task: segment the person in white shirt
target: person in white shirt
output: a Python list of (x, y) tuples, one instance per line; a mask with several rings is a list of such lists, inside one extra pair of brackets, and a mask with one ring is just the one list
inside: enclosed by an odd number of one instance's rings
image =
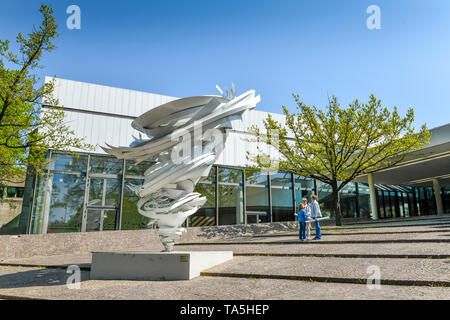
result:
[[(302, 202), (304, 206), (304, 209), (306, 213), (306, 215), (308, 220), (311, 220), (311, 205), (309, 204), (308, 203), (306, 198), (304, 198), (303, 197)], [(306, 240), (310, 240), (310, 236), (311, 224), (312, 223), (308, 222), (306, 224)]]
[(318, 219), (322, 217), (321, 215), (320, 206), (317, 200), (318, 199), (317, 195), (312, 195), (311, 197), (312, 201), (310, 205), (311, 209), (311, 218), (315, 220), (314, 221), (316, 232), (315, 238), (312, 239), (314, 240), (320, 240), (321, 238), (321, 231)]

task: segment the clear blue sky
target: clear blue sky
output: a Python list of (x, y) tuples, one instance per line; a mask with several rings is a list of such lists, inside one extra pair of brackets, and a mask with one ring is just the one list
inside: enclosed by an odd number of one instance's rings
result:
[[(292, 93), (300, 93), (305, 103), (325, 106), (328, 95), (336, 95), (343, 105), (357, 98), (365, 102), (372, 92), (388, 107), (397, 105), (402, 113), (409, 107), (414, 107), (416, 114), (416, 126), (426, 122), (430, 129), (450, 122), (450, 0), (383, 0), (299, 1), (229, 0), (225, 1), (205, 0), (176, 1), (164, 0), (91, 1), (63, 0), (46, 1), (26, 0), (0, 2), (0, 38), (13, 40), (19, 31), (27, 32), (40, 23), (39, 3), (47, 3), (54, 7), (60, 35), (57, 41), (58, 48), (44, 59), (45, 68), (39, 75), (54, 75), (63, 78), (170, 95), (179, 97), (217, 93), (215, 86), (228, 87), (234, 82), (239, 93), (252, 88), (261, 94), (262, 99), (257, 108), (266, 111), (281, 113), (283, 104), (293, 109)], [(77, 4), (81, 9), (81, 30), (69, 30), (66, 26), (66, 8), (71, 4)], [(377, 4), (381, 9), (381, 30), (369, 30), (366, 26), (367, 6)]]

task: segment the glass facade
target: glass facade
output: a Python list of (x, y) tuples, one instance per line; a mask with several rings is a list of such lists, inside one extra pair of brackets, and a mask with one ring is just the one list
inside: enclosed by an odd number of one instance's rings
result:
[(206, 197), (207, 201), (194, 215), (188, 217), (188, 225), (193, 227), (204, 226), (211, 226), (216, 225), (216, 186), (216, 177), (217, 169), (216, 167), (212, 167), (209, 174), (207, 178), (202, 178), (197, 184), (194, 191), (199, 193)]
[(443, 205), (443, 209), (444, 213), (450, 213), (450, 186), (446, 186), (441, 188), (441, 194)]
[(249, 170), (245, 170), (245, 183), (246, 203), (245, 201), (246, 209), (246, 223), (250, 224), (253, 223), (266, 222), (270, 222), (270, 207), (269, 202), (270, 196), (269, 181), (269, 177), (268, 173), (264, 172), (258, 172)]
[[(138, 198), (133, 191), (142, 185), (145, 171), (152, 165), (151, 161), (136, 164), (131, 160), (119, 160), (111, 156), (91, 154), (66, 154), (53, 151), (49, 152), (50, 162), (47, 172), (43, 175), (30, 180), (32, 184), (25, 186), (25, 190), (33, 195), (28, 216), (20, 220), (28, 224), (25, 229), (30, 233), (47, 233), (91, 231), (144, 229), (148, 227), (149, 219), (139, 214), (136, 204)], [(323, 215), (334, 217), (331, 186), (316, 180), (287, 172), (268, 173), (239, 168), (213, 165), (208, 176), (198, 182), (194, 191), (206, 197), (206, 204), (187, 220), (186, 225), (190, 227), (220, 225), (234, 225), (295, 220), (295, 210), (304, 197), (310, 201), (311, 194), (317, 194)], [(414, 187), (375, 185), (376, 189), (378, 215), (381, 219), (436, 214), (436, 206), (433, 189), (429, 187)], [(370, 198), (368, 185), (361, 183), (349, 183), (340, 192), (341, 213), (344, 218), (370, 218)], [(450, 213), (450, 187), (442, 187), (441, 194), (445, 213)], [(10, 194), (20, 195), (18, 191), (11, 189)], [(1, 192), (6, 195), (7, 191), (2, 188)]]
[(340, 199), (341, 205), (341, 211), (342, 217), (347, 218), (359, 218), (358, 212), (359, 214), (358, 203), (358, 199), (356, 187), (358, 184), (351, 182), (345, 185), (341, 191)]
[(358, 183), (357, 185), (356, 183), (357, 189), (357, 205), (358, 217), (363, 218), (369, 219), (370, 217), (370, 193), (368, 184), (362, 183)]
[[(272, 221), (275, 222), (287, 221), (291, 221), (295, 220), (295, 212), (293, 199), (292, 174), (285, 172), (279, 172), (277, 173), (271, 173), (270, 178), (271, 183), (272, 213), (273, 217)], [(304, 188), (306, 193), (307, 187), (305, 183)], [(302, 188), (300, 185), (300, 192)]]
[(316, 181), (317, 187), (318, 202), (319, 202), (321, 210), (322, 216), (327, 216), (332, 217), (334, 216), (333, 209), (333, 201), (332, 188), (330, 185), (320, 181)]
[(232, 168), (228, 168), (218, 167), (218, 195), (219, 225), (227, 225), (244, 224), (243, 186), (243, 170)]

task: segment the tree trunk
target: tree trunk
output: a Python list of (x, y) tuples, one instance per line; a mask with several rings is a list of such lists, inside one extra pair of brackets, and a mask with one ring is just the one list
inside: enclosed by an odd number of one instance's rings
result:
[(333, 202), (333, 207), (335, 216), (336, 226), (342, 226), (341, 215), (340, 200), (339, 193), (337, 190), (337, 184), (336, 186), (332, 186)]

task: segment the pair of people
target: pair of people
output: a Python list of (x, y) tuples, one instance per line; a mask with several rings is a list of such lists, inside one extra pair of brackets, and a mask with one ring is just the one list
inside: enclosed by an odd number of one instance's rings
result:
[(308, 205), (307, 199), (303, 198), (298, 208), (298, 215), (297, 213), (299, 224), (299, 239), (302, 241), (310, 239), (310, 223), (306, 222), (313, 218), (314, 222), (316, 231), (315, 239), (314, 237), (313, 240), (321, 240), (321, 231), (318, 219), (321, 217), (321, 213), (319, 204), (317, 200), (319, 198), (315, 195), (311, 195), (312, 202)]

